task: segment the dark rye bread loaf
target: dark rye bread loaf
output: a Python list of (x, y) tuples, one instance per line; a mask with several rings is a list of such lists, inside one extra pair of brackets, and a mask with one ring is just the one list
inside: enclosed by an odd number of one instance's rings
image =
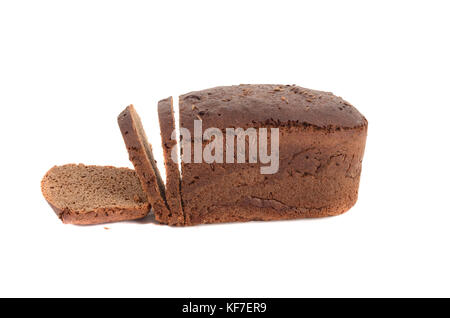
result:
[(237, 85), (239, 86), (219, 87), (193, 92), (180, 96), (180, 126), (187, 128), (194, 137), (194, 120), (201, 120), (203, 131), (210, 127), (216, 127), (224, 131), (227, 128), (279, 128), (279, 171), (273, 174), (261, 174), (260, 167), (267, 165), (258, 163), (231, 164), (227, 163), (190, 163), (182, 162), (182, 194), (186, 225), (223, 222), (259, 220), (274, 220), (337, 215), (346, 211), (355, 204), (357, 199), (360, 173), (368, 126), (367, 120), (349, 103), (330, 93), (306, 89), (293, 85)]
[(156, 220), (165, 224), (169, 223), (170, 212), (165, 199), (165, 188), (155, 161), (153, 156), (152, 147), (148, 140), (142, 125), (141, 119), (131, 104), (118, 116), (118, 122), (130, 159), (141, 182), (142, 187), (147, 196), (149, 202), (153, 208)]
[(70, 164), (62, 166), (55, 166), (49, 170), (43, 178), (41, 184), (42, 193), (49, 204), (63, 223), (74, 224), (94, 224), (136, 219), (144, 217), (148, 214), (150, 207), (140, 185), (140, 181), (133, 170), (122, 168)]
[(175, 130), (175, 121), (173, 107), (173, 100), (171, 96), (158, 102), (158, 112), (160, 127), (166, 175), (166, 199), (171, 212), (169, 219), (169, 224), (174, 225), (184, 225), (184, 219), (180, 189), (181, 184), (180, 171), (178, 165), (177, 155), (173, 156), (171, 154), (173, 150), (177, 150), (177, 138), (172, 139), (172, 134)]

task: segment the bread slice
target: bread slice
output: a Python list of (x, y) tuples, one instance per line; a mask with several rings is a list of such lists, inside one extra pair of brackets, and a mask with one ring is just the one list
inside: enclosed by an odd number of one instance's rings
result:
[(167, 205), (165, 195), (165, 188), (155, 161), (153, 156), (152, 147), (148, 141), (139, 116), (131, 104), (118, 116), (118, 123), (129, 154), (129, 159), (133, 164), (136, 172), (141, 182), (142, 187), (147, 196), (149, 202), (153, 208), (156, 220), (165, 224), (169, 223), (170, 210)]
[(158, 102), (158, 112), (160, 127), (166, 173), (166, 199), (172, 215), (169, 218), (169, 224), (174, 225), (184, 225), (184, 217), (182, 205), (181, 190), (181, 182), (180, 171), (178, 165), (178, 154), (172, 157), (171, 152), (172, 154), (173, 149), (177, 150), (177, 140), (171, 138), (172, 134), (175, 129), (175, 121), (173, 107), (173, 100), (171, 96)]
[(45, 198), (63, 223), (72, 224), (94, 224), (136, 219), (144, 217), (148, 214), (150, 207), (139, 181), (134, 171), (126, 168), (118, 168), (107, 166), (88, 166), (81, 164), (69, 164), (61, 166), (55, 166), (46, 173), (41, 182), (41, 189)]

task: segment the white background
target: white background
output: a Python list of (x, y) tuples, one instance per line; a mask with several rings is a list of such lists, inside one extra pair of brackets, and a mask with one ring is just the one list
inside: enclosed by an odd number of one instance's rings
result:
[[(450, 296), (450, 235), (448, 130), (450, 67), (450, 8), (447, 1), (229, 1), (216, 1), (2, 1), (0, 5), (0, 99), (1, 115), (0, 296), (221, 296), (225, 297), (328, 296)], [(78, 163), (132, 167), (115, 119), (124, 106), (133, 103), (142, 117), (161, 170), (162, 161), (156, 103), (163, 98), (219, 85), (231, 85), (240, 83), (282, 83), (335, 92), (354, 104), (370, 121), (358, 203), (343, 216), (313, 220), (215, 225), (178, 228), (156, 225), (148, 219), (140, 222), (127, 222), (96, 226), (62, 225), (40, 194), (40, 179), (55, 164)]]

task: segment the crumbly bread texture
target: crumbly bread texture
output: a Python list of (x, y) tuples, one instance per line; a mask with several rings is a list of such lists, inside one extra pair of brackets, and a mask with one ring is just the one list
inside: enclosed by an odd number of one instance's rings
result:
[(258, 163), (223, 164), (191, 163), (182, 162), (182, 181), (181, 186), (186, 225), (208, 223), (260, 220), (275, 220), (336, 215), (345, 212), (355, 204), (358, 194), (359, 181), (368, 125), (367, 120), (354, 107), (344, 100), (330, 93), (312, 90), (292, 85), (236, 85), (193, 92), (180, 96), (180, 126), (186, 128), (194, 135), (194, 120), (201, 120), (203, 131), (213, 126), (223, 130), (227, 128), (279, 128), (279, 171), (274, 174), (260, 174), (260, 167), (266, 165)]
[(171, 96), (158, 102), (158, 112), (160, 127), (166, 175), (166, 199), (171, 212), (168, 221), (170, 225), (184, 225), (184, 217), (183, 213), (181, 193), (180, 189), (181, 185), (180, 171), (178, 165), (178, 155), (172, 156), (172, 151), (177, 151), (177, 140), (171, 138), (172, 134), (175, 130), (175, 121), (173, 107), (173, 100)]
[(70, 164), (61, 166), (55, 166), (46, 173), (41, 182), (41, 189), (45, 198), (63, 223), (74, 224), (94, 224), (136, 219), (144, 217), (148, 214), (150, 207), (139, 181), (134, 171), (126, 168), (118, 168), (106, 166), (88, 166), (81, 164)]
[(155, 219), (161, 223), (165, 224), (169, 224), (170, 211), (167, 205), (165, 195), (165, 188), (155, 161), (153, 156), (152, 147), (148, 140), (142, 125), (141, 119), (131, 104), (118, 116), (118, 122), (129, 156), (130, 161), (133, 163), (135, 170), (141, 182), (142, 187), (147, 196), (149, 202), (153, 208)]

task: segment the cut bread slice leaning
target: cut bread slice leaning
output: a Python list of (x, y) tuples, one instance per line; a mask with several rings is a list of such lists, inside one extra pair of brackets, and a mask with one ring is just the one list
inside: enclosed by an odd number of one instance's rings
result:
[(126, 168), (119, 168), (107, 166), (88, 166), (81, 164), (68, 164), (61, 166), (55, 166), (46, 173), (41, 182), (41, 190), (46, 200), (64, 224), (95, 224), (136, 219), (145, 217), (151, 208), (143, 191), (138, 178), (133, 170)]
[(131, 104), (122, 111), (118, 117), (118, 123), (131, 161), (140, 180), (143, 189), (147, 196), (149, 202), (153, 208), (156, 220), (161, 223), (168, 224), (171, 217), (170, 209), (168, 207), (165, 196), (165, 188), (155, 161), (153, 156), (152, 147), (147, 138), (140, 117)]
[[(181, 182), (180, 171), (178, 165), (177, 138), (172, 138), (172, 135), (175, 130), (175, 120), (173, 108), (173, 100), (171, 96), (158, 102), (158, 112), (160, 127), (166, 175), (166, 197), (167, 203), (171, 211), (171, 216), (169, 219), (169, 224), (174, 225), (184, 225), (184, 217), (181, 194)], [(176, 152), (174, 156), (172, 156), (172, 152)]]

